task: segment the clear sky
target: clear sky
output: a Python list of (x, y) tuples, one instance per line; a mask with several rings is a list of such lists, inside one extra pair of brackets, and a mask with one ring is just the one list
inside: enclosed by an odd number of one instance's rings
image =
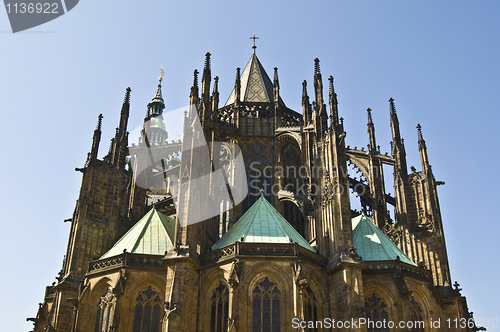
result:
[(252, 53), (250, 35), (257, 34), (257, 55), (269, 74), (278, 66), (282, 98), (288, 107), (300, 111), (302, 80), (312, 83), (314, 58), (319, 57), (325, 86), (329, 75), (334, 75), (340, 113), (345, 119), (347, 145), (367, 147), (366, 108), (371, 107), (378, 142), (383, 152), (390, 151), (389, 98), (394, 97), (408, 156), (408, 164), (420, 169), (416, 125), (421, 123), (436, 181), (445, 181), (439, 192), (452, 278), (458, 281), (476, 318), (500, 318), (498, 307), (499, 241), (500, 227), (493, 207), (498, 206), (498, 142), (500, 78), (500, 2), (495, 0), (471, 1), (403, 1), (399, 0), (339, 1), (96, 1), (82, 0), (73, 10), (52, 22), (12, 35), (5, 10), (0, 10), (0, 137), (2, 144), (0, 211), (2, 266), (0, 281), (3, 287), (0, 315), (3, 331), (28, 331), (32, 326), (25, 319), (36, 315), (38, 303), (43, 301), (45, 286), (51, 284), (60, 269), (67, 244), (70, 225), (62, 220), (72, 217), (82, 174), (73, 170), (84, 165), (99, 112), (104, 114), (100, 155), (105, 154), (119, 120), (119, 114), (126, 87), (131, 87), (130, 131), (141, 124), (148, 104), (156, 91), (158, 68), (162, 65), (164, 70), (163, 93), (167, 111), (187, 106), (193, 69), (202, 70), (205, 52), (212, 53), (212, 77), (219, 75), (221, 103), (225, 102), (232, 90), (236, 68), (245, 66)]

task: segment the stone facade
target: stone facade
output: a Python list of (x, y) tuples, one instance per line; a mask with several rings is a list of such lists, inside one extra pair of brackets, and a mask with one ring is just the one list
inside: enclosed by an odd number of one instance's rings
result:
[[(214, 148), (206, 158), (188, 164), (186, 152), (179, 161), (175, 157), (193, 143), (186, 134), (182, 142), (166, 143), (168, 135), (163, 126), (161, 82), (146, 115), (142, 139), (138, 145), (128, 145), (127, 123), (130, 107), (130, 88), (126, 93), (119, 125), (107, 156), (102, 160), (97, 159), (101, 130), (101, 115), (94, 133), (91, 151), (84, 167), (80, 195), (73, 217), (67, 252), (57, 283), (48, 287), (34, 323), (34, 331), (121, 331), (313, 331), (332, 330), (373, 331), (365, 325), (346, 328), (336, 325), (330, 328), (295, 327), (292, 320), (321, 321), (327, 318), (343, 321), (370, 319), (377, 321), (388, 320), (395, 322), (423, 321), (426, 326), (399, 328), (408, 331), (431, 331), (431, 324), (440, 321), (442, 331), (477, 331), (457, 283), (452, 286), (437, 192), (438, 181), (433, 176), (420, 126), (418, 130), (418, 143), (423, 170), (407, 169), (405, 148), (393, 98), (389, 102), (392, 136), (392, 155), (381, 153), (375, 139), (375, 127), (368, 109), (368, 149), (349, 148), (331, 76), (327, 101), (323, 96), (323, 82), (318, 58), (314, 64), (313, 103), (309, 99), (307, 81), (303, 82), (302, 113), (289, 109), (280, 97), (277, 67), (271, 82), (254, 52), (244, 72), (237, 70), (234, 90), (225, 106), (219, 107), (218, 76), (211, 90), (210, 54), (207, 53), (201, 81), (201, 97), (196, 70), (190, 96), (190, 110), (185, 115), (184, 131), (195, 131), (194, 119), (200, 119), (201, 132), (209, 143), (223, 142), (240, 148), (249, 180), (259, 171), (270, 170), (273, 176), (257, 178), (258, 188), (276, 188), (262, 193), (316, 251), (307, 250), (296, 243), (250, 243), (238, 241), (216, 250), (211, 248), (248, 209), (255, 201), (256, 187), (249, 186), (249, 196), (240, 204), (224, 199), (222, 193), (241, 184), (231, 177), (231, 168), (226, 169), (226, 186), (218, 191), (206, 187), (206, 201), (192, 201), (189, 181), (217, 169), (215, 154), (235, 154), (234, 149)], [(121, 255), (100, 259), (154, 204), (158, 210), (173, 217), (197, 218), (194, 205), (232, 206), (218, 215), (190, 225), (177, 224), (174, 246), (163, 255), (149, 255), (124, 251)], [(349, 190), (359, 195), (365, 213), (410, 259), (414, 265), (395, 260), (363, 261), (354, 248), (351, 219), (360, 213), (352, 210)], [(383, 164), (394, 168), (395, 197), (385, 193)], [(160, 156), (156, 169), (140, 165), (149, 150)], [(446, 326), (446, 319), (466, 319), (466, 327)], [(350, 165), (363, 174), (359, 180), (348, 175)], [(184, 203), (182, 211), (175, 211), (174, 196)], [(394, 218), (388, 214), (388, 204), (395, 206)], [(279, 172), (299, 168), (303, 173)], [(396, 331), (389, 327), (378, 331)]]

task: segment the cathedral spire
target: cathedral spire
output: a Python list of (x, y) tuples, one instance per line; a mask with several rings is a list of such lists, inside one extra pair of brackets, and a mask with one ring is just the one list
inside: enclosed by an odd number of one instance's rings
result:
[(210, 94), (211, 72), (211, 62), (210, 57), (211, 55), (208, 51), (205, 55), (205, 63), (202, 76), (202, 80), (201, 105), (200, 104), (201, 118), (203, 123), (207, 123), (211, 117), (211, 109)]
[(423, 137), (420, 124), (418, 124), (416, 128), (417, 128), (418, 132), (418, 142), (419, 150), (421, 158), (422, 167), (424, 171), (429, 167), (429, 164), (427, 150), (425, 141)]
[(318, 108), (317, 113), (319, 114), (320, 111), (324, 103), (323, 98), (323, 87), (322, 78), (320, 70), (320, 66), (319, 64), (320, 60), (317, 58), (314, 59), (315, 65), (314, 83), (315, 95), (315, 99), (317, 107)]
[(274, 101), (276, 106), (278, 105), (279, 99), (279, 88), (278, 69), (276, 66), (274, 69), (274, 79), (273, 83)]
[(205, 63), (202, 75), (202, 101), (204, 105), (208, 104), (209, 102), (210, 91), (211, 73), (211, 62), (210, 57), (211, 55), (208, 51), (205, 55)]
[(112, 140), (109, 153), (108, 161), (112, 164), (119, 168), (123, 168), (125, 165), (125, 158), (128, 153), (128, 136), (127, 127), (129, 115), (130, 105), (130, 94), (131, 90), (129, 86), (126, 90), (125, 96), (120, 115), (120, 120), (119, 125), (116, 129), (115, 137)]
[[(217, 75), (214, 79), (214, 85), (212, 95), (212, 116), (215, 116), (219, 107), (219, 99), (218, 84), (219, 78)], [(211, 119), (214, 120), (216, 119)]]
[(399, 121), (397, 115), (393, 97), (389, 99), (390, 107), (390, 117), (392, 136), (392, 155), (395, 159), (395, 173), (400, 174), (403, 178), (407, 177), (408, 173), (406, 161), (406, 154), (404, 144), (404, 140), (401, 138), (399, 126)]
[(131, 89), (129, 86), (126, 90), (126, 92), (120, 116), (119, 131), (120, 136), (122, 136), (126, 133), (129, 115), (130, 107), (130, 95)]
[(306, 126), (311, 120), (311, 107), (308, 94), (307, 91), (307, 82), (305, 79), (302, 84), (303, 88), (302, 97), (302, 108), (304, 123)]
[(240, 73), (240, 69), (239, 66), (236, 70), (235, 89), (235, 105), (238, 105), (240, 102), (241, 84)]
[(195, 109), (196, 111), (199, 103), (199, 98), (198, 79), (198, 73), (199, 73), (197, 69), (195, 69), (193, 75), (193, 84), (191, 88), (190, 99), (190, 115)]
[(337, 94), (335, 93), (334, 86), (334, 80), (333, 76), (329, 76), (329, 96), (331, 124), (332, 128), (335, 128), (339, 123), (338, 109), (338, 105)]
[(402, 140), (401, 139), (399, 127), (399, 123), (393, 98), (389, 98), (390, 107), (390, 111), (391, 127), (393, 143), (393, 147), (397, 145), (401, 145)]
[(377, 150), (375, 135), (375, 130), (373, 122), (370, 108), (367, 109), (368, 117), (368, 122), (367, 127), (369, 138), (369, 151), (372, 152), (376, 152)]
[(90, 160), (96, 160), (97, 158), (99, 145), (101, 137), (101, 133), (102, 119), (103, 118), (102, 113), (98, 116), (98, 120), (96, 128), (94, 132), (92, 146), (90, 154)]

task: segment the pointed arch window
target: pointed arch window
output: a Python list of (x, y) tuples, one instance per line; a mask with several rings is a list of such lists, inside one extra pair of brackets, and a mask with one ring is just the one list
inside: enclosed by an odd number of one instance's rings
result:
[(286, 144), (282, 150), (282, 154), (281, 159), (283, 171), (282, 178), (283, 176), (282, 185), (284, 190), (293, 192), (297, 195), (297, 189), (301, 187), (301, 180), (303, 175), (300, 166), (301, 160), (301, 156), (300, 151), (295, 144)]
[(272, 282), (266, 277), (256, 285), (252, 293), (252, 298), (253, 302), (252, 307), (252, 332), (280, 332), (281, 306), (281, 293), (276, 284)]
[(255, 202), (260, 196), (260, 190), (264, 188), (264, 194), (269, 199), (271, 192), (272, 179), (273, 175), (270, 166), (272, 165), (271, 160), (271, 152), (260, 142), (258, 141), (245, 147), (243, 155), (248, 181), (248, 194), (246, 198), (243, 202), (243, 213), (247, 211)]
[[(317, 304), (316, 297), (310, 286), (307, 286), (303, 292), (302, 294), (303, 298), (304, 312), (304, 320), (307, 321), (318, 321), (317, 308)], [(311, 332), (316, 332), (319, 330), (318, 329), (314, 327), (315, 328), (306, 328), (306, 331)]]
[(211, 298), (210, 328), (210, 332), (226, 332), (228, 328), (229, 294), (228, 287), (221, 281), (219, 285), (215, 290)]
[(409, 301), (410, 316), (410, 320), (413, 324), (413, 329), (410, 330), (410, 332), (424, 332), (424, 323), (422, 312), (422, 310), (420, 306), (413, 296), (412, 295)]
[(113, 325), (113, 321), (116, 303), (116, 296), (112, 292), (110, 287), (105, 294), (100, 298), (98, 305), (96, 318), (94, 332), (108, 332), (112, 331)]
[(388, 307), (383, 300), (375, 295), (373, 292), (370, 298), (366, 299), (365, 303), (366, 319), (374, 322), (374, 326), (369, 326), (367, 330), (369, 332), (389, 332), (389, 328), (376, 328), (377, 324), (375, 323), (385, 321), (389, 321), (389, 317), (387, 309)]
[(159, 332), (160, 328), (161, 310), (162, 302), (158, 292), (154, 290), (149, 286), (141, 291), (139, 293), (135, 299), (134, 315), (133, 328), (133, 332)]

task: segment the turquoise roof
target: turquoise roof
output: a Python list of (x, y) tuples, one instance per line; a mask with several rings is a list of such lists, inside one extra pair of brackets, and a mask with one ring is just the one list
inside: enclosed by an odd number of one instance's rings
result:
[(416, 266), (416, 264), (409, 259), (402, 250), (397, 247), (363, 212), (362, 214), (352, 219), (353, 237), (354, 246), (359, 256), (365, 261), (371, 261), (394, 260), (399, 256), (399, 259), (403, 262)]
[(164, 101), (162, 95), (161, 86), (161, 82), (158, 86), (156, 93), (152, 100), (152, 103), (160, 103), (164, 105)]
[(143, 217), (123, 236), (115, 244), (112, 248), (101, 257), (102, 259), (121, 254), (123, 253), (124, 249), (131, 253), (136, 253), (156, 255), (162, 255), (172, 247), (174, 242), (175, 228), (175, 220), (167, 216), (156, 210), (154, 207)]
[(296, 242), (301, 246), (315, 252), (315, 251), (310, 245), (273, 206), (261, 195), (261, 196), (252, 206), (223, 236), (212, 248), (212, 251), (234, 243), (238, 241), (249, 243), (285, 243)]

